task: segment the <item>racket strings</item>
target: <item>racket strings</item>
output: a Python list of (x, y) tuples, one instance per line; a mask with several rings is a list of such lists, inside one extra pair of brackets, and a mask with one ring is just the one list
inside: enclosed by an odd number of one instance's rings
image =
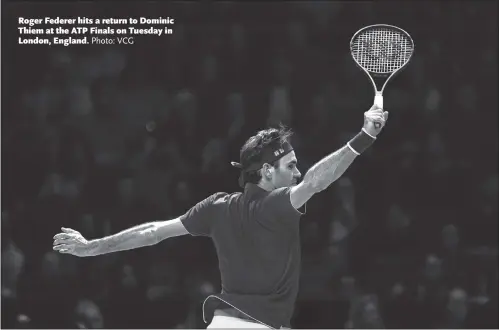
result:
[(391, 73), (403, 67), (409, 60), (412, 54), (414, 48), (411, 39), (404, 34), (394, 29), (382, 28), (368, 29), (362, 32), (353, 40), (351, 48), (352, 54), (360, 66), (369, 71), (375, 73)]

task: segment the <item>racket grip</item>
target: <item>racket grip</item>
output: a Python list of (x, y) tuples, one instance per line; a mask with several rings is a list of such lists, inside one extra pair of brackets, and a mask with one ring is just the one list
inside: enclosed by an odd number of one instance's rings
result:
[(374, 98), (374, 105), (379, 108), (383, 109), (383, 97), (382, 93), (377, 91)]
[[(374, 105), (379, 108), (382, 109), (383, 109), (383, 96), (381, 92), (376, 91), (376, 93), (374, 99)], [(378, 129), (381, 127), (381, 123), (375, 122), (374, 124), (376, 129)]]

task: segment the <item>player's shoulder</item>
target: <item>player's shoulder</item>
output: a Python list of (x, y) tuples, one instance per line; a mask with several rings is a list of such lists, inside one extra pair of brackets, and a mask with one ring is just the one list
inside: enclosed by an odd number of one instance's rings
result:
[(226, 193), (228, 192), (216, 192), (209, 197), (214, 204), (223, 204), (228, 203), (238, 198), (241, 194), (240, 192)]
[(281, 187), (283, 188), (278, 188), (271, 191), (264, 197), (262, 201), (262, 205), (268, 208), (281, 210), (286, 209), (291, 206), (290, 195), (291, 191), (291, 187)]
[(273, 190), (269, 192), (267, 196), (270, 197), (280, 196), (285, 195), (289, 195), (291, 191), (291, 187), (282, 187)]

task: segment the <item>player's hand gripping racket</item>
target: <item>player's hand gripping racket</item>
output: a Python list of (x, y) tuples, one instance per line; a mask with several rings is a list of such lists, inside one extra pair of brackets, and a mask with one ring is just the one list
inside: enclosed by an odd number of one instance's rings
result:
[[(352, 57), (356, 63), (368, 76), (373, 85), (375, 92), (374, 103), (378, 108), (383, 108), (383, 95), (384, 89), (388, 81), (398, 72), (409, 63), (414, 51), (414, 44), (412, 39), (407, 32), (395, 26), (380, 24), (364, 27), (355, 33), (350, 42), (350, 49)], [(374, 79), (380, 83), (383, 79), (384, 82), (380, 90)], [(380, 127), (381, 123), (375, 123), (376, 128)]]

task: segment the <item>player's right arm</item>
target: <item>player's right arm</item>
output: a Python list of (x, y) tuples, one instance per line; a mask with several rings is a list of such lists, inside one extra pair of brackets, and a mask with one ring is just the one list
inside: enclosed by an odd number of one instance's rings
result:
[(81, 257), (93, 256), (115, 252), (134, 249), (146, 246), (150, 246), (156, 244), (165, 239), (188, 234), (188, 232), (179, 218), (171, 220), (151, 222), (132, 227), (112, 235), (98, 239), (90, 240), (86, 240), (78, 231), (67, 228), (62, 228), (62, 232), (54, 236), (54, 243), (53, 249), (62, 253), (70, 254)]
[[(301, 183), (291, 188), (290, 195), (291, 203), (295, 209), (299, 209), (315, 194), (325, 189), (331, 184), (343, 175), (343, 174), (353, 162), (360, 153), (354, 150), (354, 139), (360, 142), (359, 147), (368, 145), (373, 142), (375, 138), (383, 128), (389, 114), (374, 106), (364, 114), (364, 126), (359, 134), (345, 146), (325, 157), (311, 167), (305, 175)], [(381, 124), (381, 128), (376, 128), (374, 124), (376, 122)]]

